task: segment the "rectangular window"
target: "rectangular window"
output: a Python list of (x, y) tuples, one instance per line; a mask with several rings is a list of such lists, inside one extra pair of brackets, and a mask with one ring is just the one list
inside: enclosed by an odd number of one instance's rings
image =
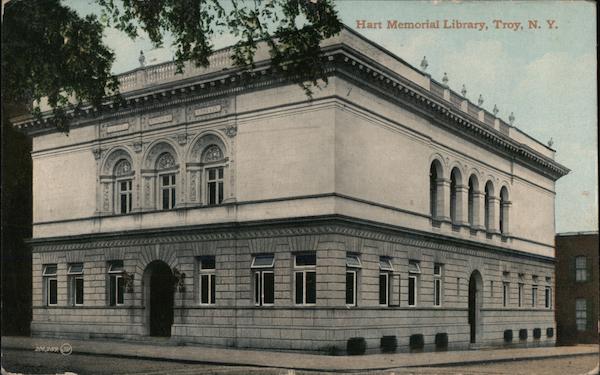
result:
[(442, 265), (440, 264), (434, 264), (434, 306), (441, 306), (442, 302)]
[(584, 256), (579, 256), (575, 258), (576, 280), (578, 282), (583, 282), (587, 281), (587, 258)]
[(418, 275), (421, 273), (420, 264), (418, 261), (413, 260), (409, 260), (409, 265), (408, 269), (409, 273), (408, 286), (408, 306), (413, 307), (417, 305), (417, 297), (418, 279)]
[(508, 306), (509, 300), (509, 283), (507, 282), (503, 282), (503, 306), (506, 307)]
[(392, 275), (394, 270), (391, 261), (390, 257), (380, 257), (379, 264), (380, 271), (379, 280), (379, 305), (384, 306), (388, 306), (390, 301), (391, 291), (391, 285)]
[(175, 174), (166, 174), (159, 176), (160, 182), (160, 195), (161, 201), (160, 205), (161, 209), (166, 210), (174, 208), (176, 203), (176, 178)]
[(118, 205), (119, 203), (118, 212), (124, 214), (131, 212), (132, 208), (132, 180), (121, 180), (117, 182), (118, 186)]
[(587, 327), (587, 307), (586, 300), (584, 299), (576, 299), (576, 322), (577, 330), (580, 331), (585, 331)]
[(551, 295), (552, 297), (551, 291), (551, 287), (545, 287), (545, 308), (550, 309), (551, 307)]
[(357, 294), (358, 274), (359, 270), (362, 266), (362, 264), (359, 256), (354, 254), (347, 254), (346, 259), (346, 306), (356, 306), (357, 302)]
[(294, 257), (294, 263), (295, 269), (294, 273), (295, 287), (295, 303), (298, 305), (311, 305), (316, 303), (316, 256), (315, 252), (310, 254), (299, 254)]
[(75, 263), (69, 265), (68, 271), (69, 295), (69, 301), (71, 305), (79, 306), (84, 304), (84, 288), (83, 267), (83, 263)]
[(408, 306), (412, 307), (416, 306), (417, 296), (417, 277), (415, 276), (410, 275), (408, 281)]
[(223, 200), (223, 167), (216, 168), (211, 168), (207, 170), (207, 193), (208, 195), (207, 200), (209, 205), (221, 204)]
[(255, 255), (251, 267), (254, 271), (254, 302), (256, 306), (269, 306), (274, 304), (274, 255), (272, 254)]
[(57, 305), (57, 264), (48, 264), (44, 265), (43, 272), (43, 276), (45, 292), (45, 304), (48, 306), (52, 306)]
[(523, 293), (524, 285), (523, 283), (519, 283), (518, 286), (518, 307), (522, 307), (523, 305)]
[(532, 302), (532, 307), (536, 307), (537, 303), (537, 297), (538, 289), (537, 285), (533, 285), (532, 288), (532, 297), (531, 304)]
[(201, 257), (199, 263), (199, 285), (200, 297), (199, 295), (200, 304), (205, 305), (210, 305), (215, 304), (216, 290), (215, 261), (215, 256), (207, 256), (205, 257)]
[(123, 275), (124, 271), (123, 262), (122, 260), (116, 260), (109, 262), (108, 270), (109, 282), (109, 306), (118, 306), (124, 304), (124, 289), (125, 285)]

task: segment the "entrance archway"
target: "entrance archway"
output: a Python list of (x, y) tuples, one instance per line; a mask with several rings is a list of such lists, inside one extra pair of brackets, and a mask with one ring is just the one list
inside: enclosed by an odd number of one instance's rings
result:
[(145, 269), (143, 280), (145, 285), (144, 290), (147, 332), (151, 336), (171, 337), (171, 327), (173, 323), (174, 285), (174, 278), (170, 267), (163, 261), (157, 260), (150, 263)]
[(477, 343), (482, 334), (481, 330), (482, 326), (481, 323), (481, 309), (483, 301), (483, 282), (482, 277), (479, 271), (475, 270), (471, 275), (469, 281), (468, 308), (468, 320), (470, 328), (470, 343)]

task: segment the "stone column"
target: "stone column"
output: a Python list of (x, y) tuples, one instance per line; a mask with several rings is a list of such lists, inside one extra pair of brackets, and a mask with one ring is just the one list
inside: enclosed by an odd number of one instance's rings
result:
[(500, 200), (494, 196), (490, 196), (488, 199), (489, 210), (488, 215), (488, 221), (489, 225), (488, 232), (497, 234), (500, 233), (499, 228), (499, 218)]
[(475, 191), (473, 194), (473, 228), (479, 230), (485, 230), (485, 199), (485, 194), (479, 191)]
[(445, 178), (438, 178), (436, 181), (437, 185), (436, 198), (436, 218), (433, 219), (443, 221), (450, 221), (450, 180)]
[(506, 202), (503, 202), (500, 208), (502, 210), (503, 214), (503, 228), (500, 228), (503, 236), (508, 236), (510, 235), (509, 216), (511, 204), (510, 200)]
[(455, 224), (460, 225), (467, 226), (469, 225), (468, 220), (468, 186), (464, 185), (456, 185), (456, 210), (455, 214), (456, 218)]

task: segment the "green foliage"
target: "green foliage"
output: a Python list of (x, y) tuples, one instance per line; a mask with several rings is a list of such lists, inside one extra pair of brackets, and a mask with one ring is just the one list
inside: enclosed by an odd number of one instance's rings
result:
[[(229, 34), (237, 38), (232, 57), (235, 65), (247, 69), (254, 66), (254, 56), (260, 42), (266, 43), (270, 52), (274, 68), (288, 79), (299, 84), (309, 96), (320, 80), (327, 82), (319, 47), (321, 41), (340, 32), (342, 26), (330, 0), (96, 0), (102, 10), (100, 21), (95, 15), (80, 16), (73, 10), (61, 4), (59, 0), (13, 0), (6, 5), (2, 26), (2, 73), (4, 80), (2, 91), (3, 101), (19, 104), (37, 102), (46, 96), (53, 113), (51, 120), (59, 130), (67, 131), (70, 110), (78, 111), (84, 103), (98, 108), (109, 96), (119, 105), (118, 79), (110, 73), (115, 56), (112, 51), (102, 43), (102, 34), (105, 26), (111, 26), (123, 31), (134, 39), (140, 31), (145, 32), (156, 47), (162, 45), (164, 36), (169, 32), (174, 38), (175, 56), (178, 72), (183, 72), (184, 62), (191, 61), (198, 66), (207, 66), (209, 57), (213, 50), (212, 40), (216, 35)], [(34, 106), (31, 112), (41, 119), (40, 106)]]
[[(95, 16), (91, 15), (82, 18), (73, 10), (60, 4), (59, 0), (29, 0), (27, 1), (11, 1), (5, 6), (2, 27), (2, 70), (3, 82), (2, 91), (3, 109), (4, 103), (13, 104), (39, 102), (43, 97), (47, 97), (48, 104), (53, 110), (52, 122), (61, 130), (68, 130), (68, 123), (66, 113), (69, 103), (69, 97), (76, 99), (75, 109), (85, 102), (98, 107), (105, 97), (115, 94), (118, 90), (118, 80), (110, 73), (115, 54), (102, 43), (102, 34), (104, 27)], [(39, 107), (35, 106), (32, 112), (40, 117)]]
[(274, 68), (291, 80), (301, 85), (309, 96), (312, 92), (311, 87), (318, 86), (318, 79), (328, 82), (320, 55), (320, 42), (340, 32), (342, 25), (337, 16), (331, 0), (150, 0), (146, 1), (126, 0), (95, 0), (102, 6), (103, 12), (102, 18), (107, 24), (123, 31), (132, 37), (138, 36), (138, 30), (144, 30), (156, 47), (162, 46), (164, 33), (170, 33), (174, 36), (175, 60), (180, 73), (183, 69), (185, 61), (192, 61), (198, 66), (207, 66), (209, 57), (213, 49), (211, 40), (215, 35), (230, 34), (239, 39), (233, 48), (233, 61), (236, 66), (248, 68), (253, 66), (255, 53), (260, 42), (267, 42)]

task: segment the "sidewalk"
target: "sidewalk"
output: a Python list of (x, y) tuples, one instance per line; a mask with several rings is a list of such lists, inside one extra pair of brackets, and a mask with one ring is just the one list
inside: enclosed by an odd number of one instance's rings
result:
[(151, 359), (192, 363), (200, 363), (220, 365), (268, 367), (314, 371), (358, 371), (381, 370), (408, 367), (429, 367), (531, 359), (598, 354), (598, 345), (584, 345), (565, 347), (551, 347), (520, 349), (509, 349), (415, 353), (377, 354), (358, 356), (331, 356), (311, 354), (218, 348), (195, 346), (178, 346), (116, 341), (57, 339), (50, 339), (4, 336), (2, 340), (2, 349), (35, 350), (36, 347), (59, 347), (64, 343), (70, 343), (75, 354), (86, 354), (112, 356), (124, 358)]

